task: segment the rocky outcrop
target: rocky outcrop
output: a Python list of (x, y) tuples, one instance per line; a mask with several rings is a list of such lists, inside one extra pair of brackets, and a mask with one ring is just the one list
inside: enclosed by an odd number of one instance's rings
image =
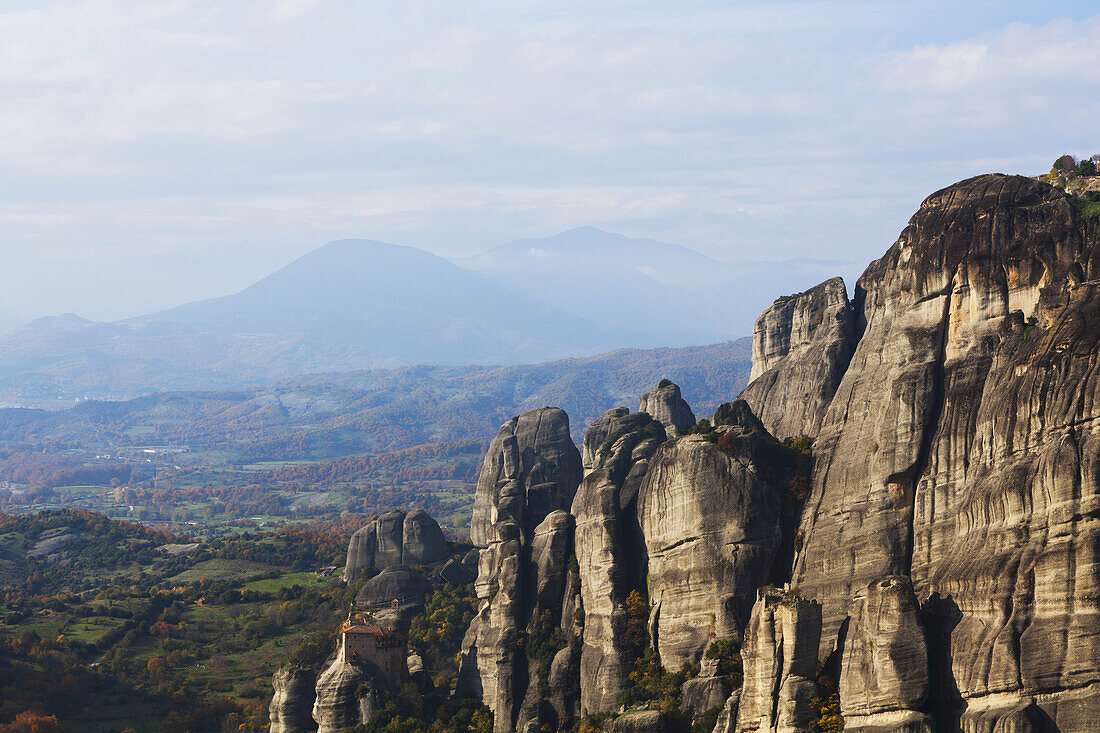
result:
[(666, 728), (660, 711), (652, 710), (625, 713), (624, 714), (606, 722), (603, 728), (604, 733), (664, 733)]
[(599, 455), (604, 442), (619, 429), (622, 420), (630, 414), (627, 407), (616, 407), (608, 411), (592, 422), (584, 435), (582, 442), (582, 466), (586, 473), (596, 467), (599, 462)]
[(736, 725), (741, 693), (741, 689), (735, 689), (728, 697), (724, 703), (716, 721), (713, 733), (734, 733)]
[(850, 360), (855, 344), (855, 321), (842, 278), (833, 278), (805, 292), (779, 299), (758, 318), (754, 327), (752, 367), (749, 384), (741, 394), (771, 434), (780, 439), (804, 435), (815, 436)]
[(749, 433), (731, 444), (728, 452), (699, 434), (662, 444), (651, 462), (638, 496), (638, 516), (648, 558), (649, 590), (655, 646), (666, 669), (678, 670), (683, 664), (698, 661), (709, 639), (739, 636), (753, 606), (757, 588), (767, 583), (778, 548), (780, 503), (776, 492), (765, 482), (754, 460), (761, 436)]
[[(475, 505), (475, 521), (489, 521), (487, 533), (474, 539), (486, 543), (480, 554), (476, 590), (481, 604), (463, 643), (459, 684), (460, 694), (476, 694), (494, 712), (494, 729), (500, 733), (520, 729), (536, 730), (544, 725), (555, 727), (571, 714), (572, 697), (562, 671), (574, 666), (563, 646), (554, 647), (553, 638), (566, 643), (574, 632), (574, 614), (565, 614), (566, 600), (578, 592), (568, 567), (573, 548), (573, 518), (567, 510), (581, 477), (580, 455), (569, 436), (567, 416), (553, 407), (524, 414), (502, 427), (489, 449), (484, 462)], [(556, 664), (558, 670), (556, 686), (549, 683)]]
[(970, 726), (978, 709), (986, 725), (1000, 705), (1011, 716), (1033, 696), (1042, 713), (1063, 730), (1079, 730), (1100, 715), (1100, 657), (1100, 593), (1095, 558), (1100, 535), (1100, 481), (1094, 457), (1100, 453), (1100, 380), (1094, 367), (1100, 358), (1100, 235), (1096, 221), (1082, 218), (1065, 195), (1045, 184), (1021, 177), (990, 175), (964, 181), (928, 197), (887, 255), (869, 267), (856, 285), (855, 302), (861, 338), (823, 420), (815, 448), (814, 486), (802, 523), (803, 544), (792, 579), (804, 592), (823, 601), (824, 615), (823, 653), (834, 646), (842, 621), (853, 614), (859, 592), (886, 575), (909, 575), (922, 602), (932, 668), (941, 679), (933, 683), (931, 706), (939, 727)]
[(315, 696), (314, 686), (315, 676), (312, 670), (292, 665), (288, 665), (277, 670), (272, 679), (274, 694), (269, 707), (270, 733), (306, 733), (315, 729), (312, 713)]
[(810, 703), (817, 693), (815, 681), (818, 649), (821, 630), (821, 606), (792, 592), (772, 588), (759, 591), (745, 635), (742, 653), (744, 661), (744, 681), (739, 697), (735, 730), (739, 733), (754, 731), (806, 731), (817, 716)]
[(901, 731), (932, 731), (932, 724), (928, 715), (920, 711), (928, 697), (928, 661), (925, 637), (919, 618), (919, 605), (909, 578), (893, 576), (870, 584), (853, 604), (853, 612), (843, 641), (839, 689), (841, 708), (846, 730)]
[(581, 457), (570, 436), (568, 415), (558, 408), (547, 407), (525, 413), (502, 426), (488, 448), (478, 480), (471, 524), (471, 541), (480, 548), (489, 545), (491, 526), (508, 518), (518, 523), (525, 536), (552, 511), (569, 508), (582, 476)]
[(585, 714), (615, 710), (620, 704), (643, 639), (632, 639), (625, 629), (628, 621), (625, 603), (632, 590), (644, 592), (645, 550), (637, 515), (637, 496), (653, 456), (666, 437), (663, 426), (646, 413), (626, 414), (624, 409), (609, 411), (594, 423), (584, 438), (587, 474), (573, 502), (572, 511), (576, 519), (576, 552), (585, 619), (580, 667), (581, 712)]
[(381, 689), (375, 673), (365, 667), (336, 658), (324, 671), (317, 680), (315, 701), (311, 715), (317, 724), (317, 733), (337, 733), (351, 727), (367, 723), (372, 715), (381, 709)]
[(677, 385), (664, 380), (661, 386), (641, 396), (639, 411), (650, 415), (664, 426), (666, 433), (669, 437), (677, 437), (686, 433), (696, 422), (695, 416), (688, 404), (681, 396), (680, 389)]
[(451, 544), (444, 536), (438, 524), (426, 511), (416, 509), (408, 512), (396, 510), (374, 517), (364, 526), (354, 533), (349, 542), (344, 577), (345, 581), (354, 581), (365, 571), (371, 569), (381, 570), (394, 565), (403, 564), (411, 566), (437, 563), (447, 559), (451, 551)]
[[(744, 686), (723, 704), (716, 731), (806, 730), (817, 714), (811, 700), (836, 684), (847, 730), (912, 733), (1089, 730), (1100, 717), (1100, 420), (1100, 222), (1059, 191), (1031, 179), (994, 175), (964, 181), (928, 197), (892, 248), (860, 277), (850, 302), (839, 279), (777, 303), (758, 320), (752, 381), (741, 397), (716, 411), (712, 425), (685, 436), (694, 419), (671, 384), (645, 396), (641, 409), (662, 425), (662, 435), (639, 439), (651, 424), (619, 407), (595, 421), (583, 440), (583, 481), (572, 502), (578, 589), (571, 573), (543, 576), (533, 545), (544, 517), (567, 506), (560, 465), (532, 448), (535, 422), (518, 419), (498, 433), (479, 486), (475, 541), (484, 546), (477, 588), (483, 601), (463, 660), (497, 714), (497, 730), (554, 726), (546, 708), (567, 709), (554, 695), (532, 695), (531, 610), (549, 611), (565, 638), (580, 630), (580, 694), (584, 713), (615, 711), (637, 648), (625, 646), (626, 600), (635, 589), (650, 604), (649, 633), (666, 671), (697, 661), (713, 640), (743, 636)], [(705, 672), (683, 687), (680, 697), (694, 718), (720, 696), (717, 676)], [(549, 676), (562, 691), (577, 659), (571, 646), (554, 651)], [(628, 714), (607, 723), (608, 728), (662, 726), (661, 716)], [(805, 440), (781, 446), (775, 437), (815, 436), (811, 462)], [(757, 587), (790, 579), (787, 590), (756, 593)], [(542, 551), (555, 567), (568, 551)], [(812, 489), (806, 498), (804, 480), (812, 462)]]
[(367, 581), (360, 590), (355, 599), (356, 606), (361, 609), (378, 610), (392, 609), (394, 605), (408, 616), (413, 615), (423, 609), (427, 596), (431, 591), (430, 583), (420, 574), (405, 565), (392, 565)]

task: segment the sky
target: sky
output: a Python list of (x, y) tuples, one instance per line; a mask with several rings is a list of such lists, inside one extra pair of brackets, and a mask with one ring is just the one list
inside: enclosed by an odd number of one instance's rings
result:
[(308, 0), (13, 2), (0, 3), (0, 311), (26, 316), (73, 312), (94, 319), (118, 319), (235, 291), (328, 240), (361, 237), (421, 247), (447, 257), (465, 256), (520, 237), (547, 236), (581, 225), (682, 244), (726, 262), (805, 257), (864, 263), (884, 253), (926, 194), (984, 171), (1042, 174), (1060, 153), (1100, 153), (1100, 7), (1093, 1), (994, 1), (679, 2), (416, 2)]

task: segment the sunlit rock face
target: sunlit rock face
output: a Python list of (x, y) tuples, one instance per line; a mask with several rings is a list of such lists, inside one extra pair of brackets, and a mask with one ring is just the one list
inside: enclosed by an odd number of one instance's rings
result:
[(521, 524), (521, 530), (525, 536), (551, 512), (562, 509), (568, 511), (582, 476), (581, 457), (569, 434), (569, 419), (565, 412), (557, 408), (547, 407), (525, 413), (502, 426), (489, 446), (478, 481), (471, 523), (471, 541), (480, 548), (489, 545), (491, 526), (507, 517)]
[(344, 581), (354, 581), (370, 569), (382, 570), (394, 565), (402, 564), (411, 566), (437, 563), (447, 559), (450, 555), (451, 545), (444, 536), (438, 524), (426, 511), (416, 509), (409, 512), (394, 510), (375, 517), (350, 537), (344, 573)]
[(821, 630), (821, 605), (795, 594), (774, 588), (758, 592), (745, 633), (742, 651), (744, 662), (744, 681), (739, 695), (735, 730), (739, 733), (750, 733), (758, 731), (806, 731), (815, 718), (811, 702), (818, 692), (815, 683), (818, 647)]
[(568, 659), (568, 647), (558, 650), (548, 665), (546, 690), (540, 683), (539, 661), (528, 654), (525, 640), (545, 637), (557, 628), (568, 642), (576, 632), (572, 611), (580, 588), (568, 562), (573, 553), (573, 517), (568, 511), (582, 476), (581, 455), (570, 439), (568, 417), (558, 408), (545, 408), (526, 413), (504, 425), (488, 449), (478, 484), (472, 528), (475, 543), (485, 546), (478, 556), (478, 573), (475, 588), (481, 604), (463, 641), (458, 685), (459, 693), (477, 695), (493, 712), (496, 732), (557, 727), (575, 711), (576, 701), (572, 692), (576, 660)]
[(805, 435), (816, 437), (825, 414), (851, 358), (855, 343), (855, 318), (842, 278), (833, 278), (805, 292), (782, 298), (756, 320), (753, 337), (753, 358), (749, 384), (741, 394), (771, 434), (780, 439)]
[(654, 455), (638, 495), (638, 517), (648, 557), (649, 597), (653, 607), (651, 623), (655, 646), (666, 669), (677, 670), (685, 663), (698, 661), (710, 637), (727, 638), (740, 634), (751, 610), (758, 587), (767, 584), (779, 542), (779, 497), (763, 479), (753, 459), (755, 435), (742, 440), (736, 453), (731, 455), (697, 434), (663, 444)]
[(857, 597), (843, 642), (839, 688), (841, 707), (846, 730), (880, 730), (889, 729), (932, 732), (933, 726), (929, 716), (921, 710), (928, 698), (928, 660), (925, 636), (919, 617), (920, 608), (909, 578), (902, 576), (892, 576), (872, 583)]
[(677, 437), (686, 433), (696, 422), (695, 416), (687, 402), (682, 398), (679, 386), (665, 381), (663, 385), (643, 395), (640, 399), (639, 412), (648, 414), (664, 426), (666, 433), (669, 437)]
[(990, 175), (964, 181), (928, 197), (887, 255), (870, 265), (857, 284), (854, 302), (859, 342), (822, 422), (815, 449), (814, 488), (802, 519), (802, 547), (795, 564), (792, 583), (823, 604), (822, 654), (834, 647), (842, 621), (855, 613), (856, 598), (874, 581), (890, 575), (910, 576), (924, 610), (933, 679), (934, 716), (950, 725), (1019, 717), (1033, 702), (1064, 731), (1100, 717), (1100, 697), (1086, 689), (1100, 680), (1100, 588), (1096, 558), (1100, 531), (1100, 431), (1096, 364), (1100, 357), (1100, 236), (1096, 220), (1084, 220), (1064, 194), (1043, 183), (1020, 177)]

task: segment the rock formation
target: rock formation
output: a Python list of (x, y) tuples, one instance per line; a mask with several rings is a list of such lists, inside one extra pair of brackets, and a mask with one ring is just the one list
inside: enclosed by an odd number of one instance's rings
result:
[(843, 642), (839, 688), (841, 707), (847, 731), (892, 729), (931, 733), (932, 725), (928, 715), (920, 711), (928, 697), (928, 658), (924, 632), (919, 619), (919, 605), (909, 578), (902, 576), (893, 576), (870, 584), (856, 600)]
[(650, 415), (665, 427), (666, 434), (670, 437), (677, 437), (686, 433), (697, 421), (691, 409), (681, 396), (680, 389), (677, 385), (664, 380), (661, 385), (641, 397), (639, 411)]
[(735, 730), (739, 733), (754, 731), (805, 731), (816, 717), (810, 703), (817, 693), (815, 682), (818, 650), (821, 630), (821, 605), (791, 592), (772, 588), (759, 591), (745, 635), (742, 653), (744, 661), (744, 681), (739, 696)]
[(772, 435), (780, 439), (802, 435), (815, 436), (848, 364), (855, 344), (855, 323), (842, 278), (833, 278), (805, 292), (779, 299), (756, 320), (753, 336), (753, 359), (749, 385), (741, 394)]
[(1100, 355), (1100, 234), (1095, 220), (1084, 220), (1064, 194), (1043, 183), (1020, 177), (990, 175), (964, 181), (928, 197), (888, 254), (871, 265), (857, 283), (855, 301), (862, 336), (826, 414), (815, 448), (814, 488), (803, 521), (804, 544), (794, 569), (794, 583), (824, 606), (823, 652), (830, 649), (859, 592), (884, 575), (910, 575), (919, 598), (931, 601), (924, 616), (932, 638), (931, 665), (946, 678), (934, 695), (934, 713), (942, 726), (968, 725), (976, 709), (985, 720), (996, 719), (992, 708), (1002, 704), (1006, 721), (1032, 697), (1060, 729), (1073, 730), (1100, 715), (1100, 678), (1100, 588), (1094, 571), (1100, 521), (1096, 456), (1100, 450), (1100, 427), (1096, 422), (1100, 381), (1093, 367)]
[(431, 516), (422, 510), (417, 509), (407, 512), (396, 510), (375, 517), (352, 535), (349, 543), (343, 580), (352, 581), (371, 568), (381, 570), (393, 565), (402, 564), (411, 566), (437, 563), (445, 560), (450, 556), (451, 545), (445, 538), (439, 526)]
[(627, 414), (625, 408), (611, 410), (592, 424), (584, 439), (587, 474), (573, 502), (572, 511), (576, 519), (576, 551), (585, 618), (580, 666), (582, 713), (614, 710), (621, 701), (634, 660), (640, 650), (631, 647), (637, 643), (626, 638), (624, 626), (627, 622), (625, 603), (632, 590), (644, 590), (645, 550), (637, 515), (637, 496), (651, 459), (665, 438), (665, 428), (646, 413)]
[(314, 686), (315, 678), (313, 670), (292, 665), (288, 665), (277, 670), (272, 679), (274, 694), (269, 707), (270, 723), (270, 733), (306, 733), (315, 729), (312, 713), (315, 696)]
[(336, 658), (324, 671), (317, 680), (315, 701), (311, 715), (316, 722), (318, 733), (339, 733), (348, 728), (368, 722), (371, 716), (380, 709), (380, 697), (376, 675), (366, 667)]
[(483, 527), (473, 541), (486, 546), (479, 556), (479, 571), (475, 586), (481, 605), (464, 640), (459, 685), (461, 692), (476, 694), (494, 711), (494, 728), (500, 732), (558, 724), (560, 718), (570, 712), (559, 707), (567, 704), (565, 690), (551, 687), (548, 678), (563, 649), (545, 643), (550, 635), (565, 641), (573, 632), (573, 619), (562, 612), (568, 596), (577, 592), (569, 581), (568, 561), (573, 549), (573, 518), (568, 511), (581, 477), (581, 456), (570, 439), (567, 415), (557, 408), (544, 408), (521, 415), (501, 428), (488, 450), (478, 484), (472, 528)]
[(698, 661), (710, 637), (727, 638), (739, 635), (751, 611), (757, 588), (768, 583), (779, 540), (779, 497), (762, 478), (753, 458), (761, 435), (745, 435), (729, 453), (700, 435), (691, 435), (662, 445), (652, 460), (638, 496), (638, 516), (648, 558), (649, 598), (653, 608), (651, 627), (655, 632), (654, 644), (666, 669), (678, 670), (683, 664)]
[[(464, 670), (495, 713), (498, 732), (557, 725), (574, 674), (585, 715), (618, 711), (638, 647), (626, 641), (628, 597), (648, 598), (650, 638), (667, 672), (698, 661), (714, 640), (742, 638), (743, 687), (727, 696), (715, 732), (804, 730), (840, 710), (848, 730), (902, 733), (1092, 730), (1100, 716), (1100, 349), (1100, 221), (1045, 182), (992, 174), (964, 181), (929, 196), (884, 257), (868, 266), (849, 301), (839, 278), (777, 303), (757, 321), (752, 380), (741, 398), (718, 408), (711, 429), (698, 425), (674, 385), (665, 384), (642, 398), (642, 414), (617, 407), (594, 421), (583, 440), (583, 470), (554, 411), (526, 415), (500, 429), (479, 482), (473, 534), (482, 551), (477, 586), (483, 604), (467, 638)], [(706, 659), (700, 674), (680, 689), (682, 707), (696, 722), (721, 696), (720, 680)], [(651, 711), (629, 712), (607, 722), (605, 730), (659, 730), (667, 720)], [(772, 438), (815, 437), (811, 462), (805, 440), (785, 447)], [(576, 529), (560, 514), (551, 528), (540, 524), (553, 512), (570, 508)], [(546, 628), (533, 617), (546, 617), (559, 646), (545, 650)], [(548, 658), (536, 665), (526, 651), (533, 642)]]
[(558, 408), (547, 407), (525, 413), (502, 426), (486, 453), (477, 486), (471, 524), (471, 541), (480, 548), (489, 545), (491, 526), (508, 517), (519, 524), (525, 536), (551, 512), (560, 509), (568, 510), (582, 476), (581, 457), (570, 437), (568, 416)]
[(367, 581), (360, 590), (355, 599), (356, 606), (361, 609), (379, 610), (392, 609), (395, 600), (399, 609), (407, 615), (412, 615), (423, 609), (427, 596), (430, 591), (430, 583), (421, 575), (405, 565), (392, 565)]

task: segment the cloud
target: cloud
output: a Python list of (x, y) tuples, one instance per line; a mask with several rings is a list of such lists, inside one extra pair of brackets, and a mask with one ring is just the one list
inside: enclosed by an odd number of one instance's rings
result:
[(1093, 153), (1100, 78), (1100, 19), (1088, 3), (1055, 2), (1012, 17), (1002, 3), (891, 2), (833, 2), (541, 3), (324, 3), (306, 0), (247, 0), (223, 4), (88, 0), (38, 3), (0, 15), (0, 227), (0, 257), (30, 249), (139, 258), (220, 251), (271, 262), (340, 236), (368, 236), (458, 253), (586, 224), (683, 243), (724, 259), (800, 256), (866, 261), (886, 248), (923, 196), (953, 180), (990, 169), (1039, 173), (1059, 152)]
[(319, 0), (276, 0), (272, 12), (272, 16), (276, 19), (281, 21), (292, 20), (307, 13), (319, 5)]

